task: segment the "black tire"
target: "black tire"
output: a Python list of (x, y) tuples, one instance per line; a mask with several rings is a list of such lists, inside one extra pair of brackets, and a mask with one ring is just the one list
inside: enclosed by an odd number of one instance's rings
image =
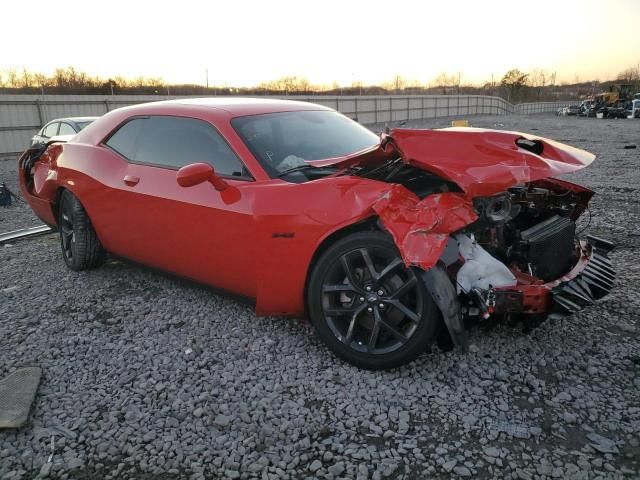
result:
[(435, 338), (438, 325), (441, 321), (440, 312), (427, 291), (417, 270), (405, 266), (391, 237), (381, 231), (367, 231), (352, 234), (336, 242), (317, 261), (311, 274), (307, 294), (308, 304), (311, 320), (320, 339), (339, 357), (355, 366), (372, 370), (391, 369), (412, 361), (428, 349)]
[(60, 197), (58, 213), (58, 225), (63, 259), (68, 267), (73, 270), (91, 269), (100, 266), (106, 260), (106, 253), (99, 240), (89, 218), (79, 200), (69, 190), (64, 190)]

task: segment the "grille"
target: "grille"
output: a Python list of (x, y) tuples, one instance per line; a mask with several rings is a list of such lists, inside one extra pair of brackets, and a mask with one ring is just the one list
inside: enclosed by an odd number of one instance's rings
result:
[(521, 232), (522, 250), (534, 273), (537, 277), (547, 281), (555, 279), (566, 273), (571, 267), (573, 263), (575, 228), (575, 223), (567, 218), (556, 215), (526, 230)]

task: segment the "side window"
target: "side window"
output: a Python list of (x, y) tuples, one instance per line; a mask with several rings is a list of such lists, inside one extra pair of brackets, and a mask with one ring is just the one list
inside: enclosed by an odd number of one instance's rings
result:
[(242, 176), (244, 170), (241, 162), (220, 134), (210, 125), (206, 122), (192, 118), (161, 116), (152, 116), (145, 120), (138, 141), (134, 160), (138, 162), (172, 168), (178, 168), (192, 163), (203, 162), (208, 163), (214, 167), (218, 174), (232, 176)]
[(59, 130), (58, 135), (75, 135), (76, 133), (72, 126), (67, 123), (61, 122)]
[(43, 134), (46, 137), (50, 138), (53, 136), (57, 135), (59, 124), (58, 122), (54, 122), (49, 125), (44, 129)]
[(148, 118), (136, 118), (126, 123), (109, 138), (105, 143), (108, 146), (129, 160), (134, 161), (135, 159), (135, 153), (136, 143), (142, 129), (143, 124), (148, 121)]

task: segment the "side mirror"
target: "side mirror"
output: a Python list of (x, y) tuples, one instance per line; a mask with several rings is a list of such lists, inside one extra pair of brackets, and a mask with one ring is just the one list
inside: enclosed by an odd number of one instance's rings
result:
[(189, 187), (197, 185), (207, 181), (211, 183), (217, 191), (223, 191), (229, 186), (223, 179), (216, 174), (214, 169), (211, 165), (204, 163), (195, 163), (183, 167), (179, 169), (176, 175), (177, 183), (182, 187)]

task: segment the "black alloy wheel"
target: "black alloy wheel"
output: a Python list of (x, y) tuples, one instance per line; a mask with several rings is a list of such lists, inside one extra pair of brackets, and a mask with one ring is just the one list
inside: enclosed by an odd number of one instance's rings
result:
[(97, 235), (86, 213), (79, 201), (70, 191), (64, 190), (59, 198), (58, 227), (63, 258), (67, 266), (73, 270), (80, 270), (94, 268), (105, 262), (106, 253), (98, 239)]
[(59, 218), (59, 228), (61, 243), (63, 258), (67, 264), (73, 264), (73, 251), (76, 247), (74, 228), (72, 220), (73, 216), (71, 202), (67, 201), (62, 203)]
[(338, 356), (360, 367), (371, 369), (384, 369), (396, 367), (414, 359), (427, 348), (434, 338), (439, 318), (438, 310), (422, 282), (417, 270), (405, 266), (392, 240), (387, 234), (377, 231), (369, 231), (351, 235), (339, 241), (326, 252), (317, 263), (309, 283), (308, 299), (311, 318), (320, 337)]

